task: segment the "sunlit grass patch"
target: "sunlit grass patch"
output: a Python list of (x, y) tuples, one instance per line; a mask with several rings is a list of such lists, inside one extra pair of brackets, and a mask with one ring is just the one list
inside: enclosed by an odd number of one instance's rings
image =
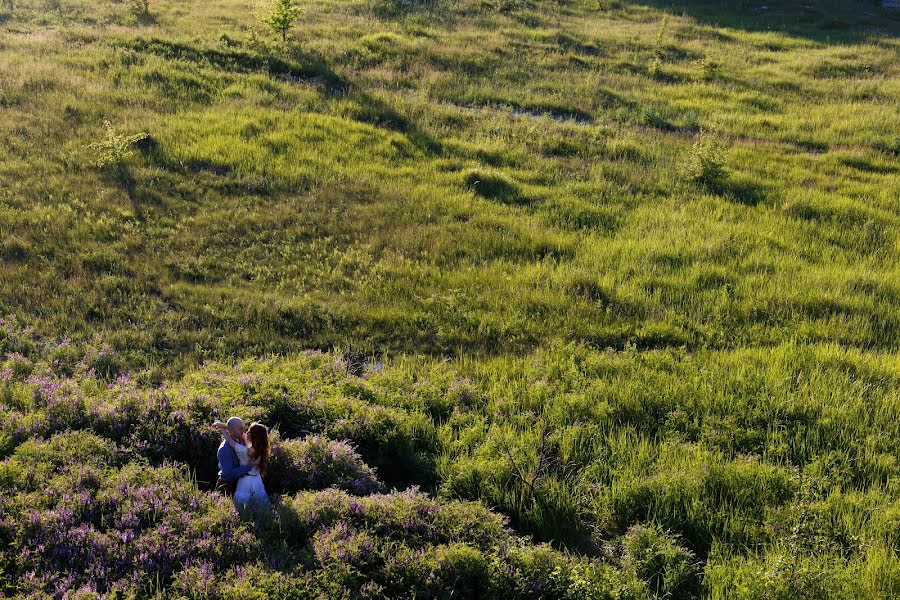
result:
[(182, 114), (172, 121), (160, 141), (164, 160), (174, 165), (232, 173), (242, 179), (262, 178), (275, 185), (307, 185), (346, 180), (357, 177), (384, 177), (409, 168), (412, 159), (417, 156), (417, 150), (404, 136), (352, 121), (314, 113), (299, 113), (256, 109), (218, 109), (196, 113)]

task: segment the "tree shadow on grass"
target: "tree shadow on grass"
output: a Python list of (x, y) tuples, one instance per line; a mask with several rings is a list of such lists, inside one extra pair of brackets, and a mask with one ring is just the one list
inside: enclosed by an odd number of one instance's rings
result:
[(432, 136), (418, 127), (414, 122), (403, 115), (386, 101), (360, 89), (355, 89), (351, 88), (348, 95), (358, 106), (348, 116), (357, 121), (373, 125), (377, 127), (404, 134), (415, 147), (428, 154), (439, 154), (442, 150), (442, 145)]
[(314, 54), (297, 50), (293, 52), (288, 57), (280, 56), (272, 52), (260, 52), (239, 48), (216, 48), (196, 46), (180, 42), (152, 37), (138, 37), (133, 39), (117, 41), (114, 45), (121, 48), (126, 48), (138, 53), (151, 54), (165, 59), (210, 66), (222, 71), (241, 74), (258, 73), (266, 73), (283, 80), (307, 81), (312, 80), (321, 82), (329, 92), (337, 93), (347, 90), (349, 83), (333, 71), (322, 58)]
[(148, 38), (137, 38), (119, 41), (114, 45), (140, 53), (152, 54), (165, 59), (211, 66), (218, 70), (239, 74), (266, 73), (281, 81), (301, 83), (315, 83), (320, 85), (325, 94), (331, 96), (340, 96), (354, 100), (357, 106), (348, 116), (354, 120), (405, 134), (415, 146), (428, 153), (437, 153), (441, 151), (441, 145), (385, 101), (357, 87), (352, 82), (335, 72), (321, 56), (297, 47), (282, 53), (231, 47), (221, 48), (205, 47), (152, 37)]
[(762, 186), (748, 181), (727, 179), (707, 184), (706, 187), (710, 192), (723, 197), (733, 202), (750, 206), (755, 206), (766, 202), (769, 197), (769, 191)]
[(765, 2), (749, 0), (635, 0), (635, 4), (642, 4), (679, 14), (683, 13), (703, 23), (753, 32), (776, 32), (821, 43), (833, 44), (842, 43), (863, 43), (875, 36), (900, 37), (900, 10), (884, 8), (879, 0), (808, 0), (801, 2), (794, 0), (769, 0)]
[(493, 172), (476, 169), (472, 169), (464, 176), (464, 184), (477, 195), (483, 198), (509, 205), (526, 205), (531, 203), (531, 199), (522, 192), (516, 184), (499, 172)]

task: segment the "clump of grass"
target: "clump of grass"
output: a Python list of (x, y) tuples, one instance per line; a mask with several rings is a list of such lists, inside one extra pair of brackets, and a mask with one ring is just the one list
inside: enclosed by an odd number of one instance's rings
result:
[(129, 0), (128, 6), (131, 13), (137, 23), (142, 24), (153, 22), (153, 16), (150, 10), (150, 0)]
[(0, 245), (0, 257), (6, 260), (13, 262), (26, 260), (32, 254), (33, 249), (29, 242), (16, 236), (8, 236)]
[(684, 598), (693, 596), (699, 588), (700, 574), (699, 563), (692, 553), (678, 543), (677, 539), (667, 534), (655, 525), (637, 525), (631, 528), (624, 537), (624, 564), (637, 578), (645, 583), (656, 598)]
[(704, 81), (712, 81), (719, 77), (721, 73), (722, 67), (721, 63), (713, 55), (706, 54), (698, 60), (696, 64), (699, 71), (699, 78)]
[(529, 200), (514, 182), (500, 172), (481, 169), (471, 169), (464, 175), (464, 184), (478, 195), (484, 198), (512, 205), (528, 204)]

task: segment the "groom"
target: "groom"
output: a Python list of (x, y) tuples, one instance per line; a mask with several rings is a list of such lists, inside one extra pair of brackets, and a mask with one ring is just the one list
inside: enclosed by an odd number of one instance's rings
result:
[[(218, 449), (217, 454), (219, 468), (218, 481), (215, 489), (226, 495), (232, 496), (236, 489), (238, 479), (248, 473), (253, 467), (249, 465), (241, 466), (236, 451), (223, 439)], [(240, 440), (244, 433), (245, 426), (243, 420), (238, 417), (230, 417), (226, 423), (227, 430), (234, 439)]]

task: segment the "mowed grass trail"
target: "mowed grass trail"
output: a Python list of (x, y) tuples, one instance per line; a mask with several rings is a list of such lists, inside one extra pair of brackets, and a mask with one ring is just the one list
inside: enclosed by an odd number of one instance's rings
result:
[[(23, 484), (29, 455), (48, 455), (41, 472), (49, 487), (59, 462), (44, 444), (52, 437), (86, 463), (66, 429), (82, 431), (100, 451), (115, 443), (156, 468), (175, 460), (195, 473), (158, 471), (188, 495), (170, 500), (179, 506), (212, 478), (206, 420), (238, 411), (276, 425), (295, 457), (346, 439), (357, 449), (336, 448), (379, 492), (421, 485), (422, 500), (462, 514), (473, 500), (509, 518), (509, 526), (434, 552), (440, 565), (476, 565), (461, 579), (495, 587), (463, 587), (419, 581), (434, 594), (584, 596), (587, 587), (606, 597), (888, 597), (900, 595), (900, 475), (897, 422), (900, 364), (900, 13), (872, 2), (724, 3), (716, 1), (310, 0), (284, 44), (262, 26), (250, 1), (158, 1), (142, 16), (129, 3), (92, 0), (15, 0), (0, 4), (0, 415), (13, 424), (0, 434), (0, 489), (18, 490), (0, 510), (0, 541), (18, 549), (32, 543), (1, 524), (40, 495)], [(273, 528), (255, 576), (270, 593), (320, 546), (287, 544)], [(303, 575), (309, 593), (340, 595), (369, 581), (385, 590), (402, 577), (358, 558), (359, 575)], [(352, 498), (308, 496), (315, 485), (275, 486), (292, 508), (280, 517), (290, 524), (309, 502), (344, 507)], [(82, 582), (63, 566), (1, 555), (0, 574), (55, 573), (56, 582)], [(555, 547), (512, 559), (513, 534)], [(180, 558), (157, 571), (159, 591), (174, 593)], [(133, 477), (112, 453), (109, 481)], [(216, 577), (245, 562), (216, 556)], [(517, 560), (527, 577), (490, 569)], [(344, 536), (305, 524), (304, 536)], [(420, 500), (388, 498), (394, 511)], [(170, 450), (153, 445), (158, 436), (178, 441)]]

